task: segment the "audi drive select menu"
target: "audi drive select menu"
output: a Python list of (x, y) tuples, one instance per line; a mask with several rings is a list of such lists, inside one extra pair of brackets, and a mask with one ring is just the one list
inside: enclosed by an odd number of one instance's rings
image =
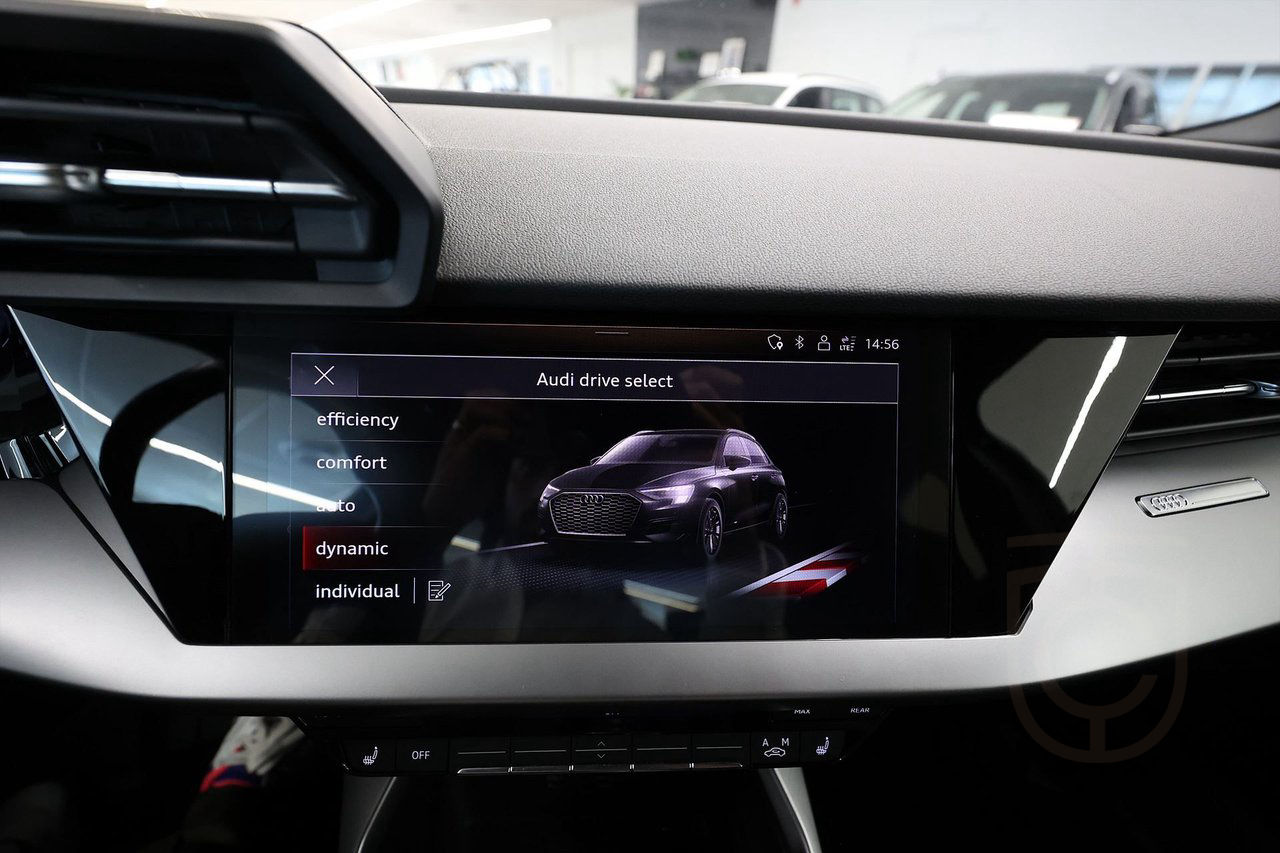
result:
[(483, 348), (482, 326), (450, 352), (424, 352), (390, 326), (381, 347), (293, 348), (287, 352), (288, 394), (242, 392), (240, 406), (253, 399), (266, 422), (263, 496), (242, 499), (236, 514), (265, 537), (284, 527), (290, 630), (297, 639), (338, 640), (391, 636), (421, 641), (725, 638), (743, 636), (839, 635), (841, 623), (890, 624), (895, 614), (903, 342), (878, 352), (857, 337), (811, 332), (807, 349), (801, 333), (738, 332), (723, 346), (705, 330), (597, 331), (521, 327), (520, 346)]

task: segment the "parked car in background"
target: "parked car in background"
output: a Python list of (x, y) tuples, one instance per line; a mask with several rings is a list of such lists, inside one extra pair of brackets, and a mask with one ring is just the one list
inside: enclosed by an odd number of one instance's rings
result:
[(864, 85), (850, 79), (831, 75), (772, 73), (744, 73), (730, 76), (709, 78), (675, 95), (672, 100), (689, 102), (742, 104), (761, 106), (810, 108), (854, 112), (880, 112), (884, 107), (884, 101), (878, 94)]
[(522, 63), (518, 65), (504, 60), (493, 60), (458, 66), (448, 69), (442, 78), (438, 88), (446, 90), (498, 93), (529, 93), (527, 64)]
[(1280, 63), (1204, 63), (1140, 67), (1134, 69), (1151, 79), (1160, 105), (1162, 124), (1171, 132), (1251, 114), (1267, 108), (1280, 101)]
[(1041, 72), (954, 76), (915, 89), (888, 105), (886, 114), (906, 118), (926, 118), (981, 122), (999, 126), (1068, 131), (1082, 130), (1158, 133), (1161, 126), (1158, 104), (1151, 78), (1133, 71), (1116, 69), (1093, 72)]

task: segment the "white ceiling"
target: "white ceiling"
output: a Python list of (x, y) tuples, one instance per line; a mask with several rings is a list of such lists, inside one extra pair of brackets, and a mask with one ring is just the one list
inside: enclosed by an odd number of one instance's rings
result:
[[(512, 24), (543, 18), (552, 19), (591, 14), (621, 7), (632, 7), (655, 0), (472, 0), (468, 3), (457, 0), (162, 0), (161, 8), (247, 17), (277, 18), (307, 25), (317, 30), (337, 48), (347, 50), (423, 37)], [(97, 0), (139, 6), (156, 4), (156, 0)], [(331, 16), (349, 12), (362, 19), (333, 24)]]

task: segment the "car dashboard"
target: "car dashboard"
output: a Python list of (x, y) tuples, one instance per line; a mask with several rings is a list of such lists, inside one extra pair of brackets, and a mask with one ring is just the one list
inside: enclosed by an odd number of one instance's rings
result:
[[(83, 54), (106, 70), (92, 94), (56, 76), (8, 78), (0, 105), (1, 157), (0, 364), (0, 667), (12, 674), (135, 697), (259, 709), (290, 716), (353, 776), (570, 774), (812, 766), (842, 761), (896, 707), (1043, 684), (1160, 658), (1280, 623), (1280, 243), (1280, 154), (1228, 145), (944, 125), (934, 122), (689, 105), (634, 105), (372, 89), (316, 36), (291, 25), (29, 6), (5, 12), (5, 49)], [(128, 60), (143, 55), (179, 70), (163, 87), (141, 88)]]

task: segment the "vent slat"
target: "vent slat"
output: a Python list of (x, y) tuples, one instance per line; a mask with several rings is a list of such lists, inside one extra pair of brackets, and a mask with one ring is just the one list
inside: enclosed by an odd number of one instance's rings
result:
[(94, 248), (114, 250), (130, 249), (170, 252), (247, 253), (254, 254), (294, 254), (298, 249), (292, 241), (241, 238), (124, 236), (101, 234), (67, 233), (34, 233), (0, 229), (0, 245), (13, 246), (41, 246), (74, 248)]
[[(367, 260), (381, 269), (374, 214), (367, 197), (334, 165), (298, 119), (265, 109), (258, 114), (175, 108), (170, 104), (148, 104), (135, 93), (121, 92), (117, 103), (89, 103), (9, 96), (0, 97), (0, 240), (12, 268), (99, 269), (109, 259), (112, 270), (152, 274), (154, 253), (190, 257), (194, 271), (206, 257), (241, 256), (246, 278), (259, 274), (252, 259), (291, 256), (302, 265), (291, 268), (295, 275), (318, 281), (317, 262)], [(72, 248), (72, 256), (52, 258), (50, 252)]]
[(1251, 324), (1227, 330), (1191, 327), (1182, 333), (1164, 364), (1127, 435), (1126, 442), (1173, 438), (1204, 441), (1222, 440), (1239, 431), (1280, 430), (1280, 396), (1276, 396), (1280, 378), (1280, 327), (1269, 324)]
[[(49, 169), (13, 168), (0, 182), (0, 302), (163, 306), (392, 309), (418, 303), (429, 291), (440, 242), (442, 213), (438, 182), (422, 139), (364, 79), (320, 37), (302, 27), (278, 21), (174, 14), (116, 4), (22, 2), (0, 4), (0, 164), (44, 164)], [(42, 186), (18, 186), (24, 178)]]

